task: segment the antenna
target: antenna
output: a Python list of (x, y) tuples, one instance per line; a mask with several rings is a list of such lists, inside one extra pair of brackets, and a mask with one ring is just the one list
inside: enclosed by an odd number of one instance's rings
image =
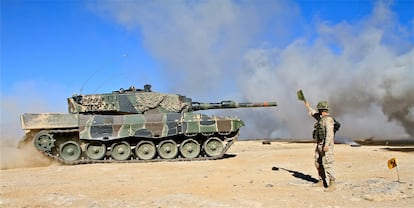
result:
[[(95, 72), (91, 74), (88, 78), (83, 84), (79, 91), (79, 94), (82, 94), (82, 91), (85, 86), (89, 81), (89, 80), (97, 74), (97, 72), (101, 70), (99, 67)], [(128, 57), (128, 53), (124, 53), (123, 55), (122, 53), (122, 57)], [(97, 90), (96, 88), (95, 92)], [(99, 86), (98, 88), (100, 88)]]
[(82, 91), (84, 87), (93, 76), (95, 76), (100, 69), (98, 69), (93, 73), (92, 73), (84, 83), (80, 89), (79, 94), (82, 94)]

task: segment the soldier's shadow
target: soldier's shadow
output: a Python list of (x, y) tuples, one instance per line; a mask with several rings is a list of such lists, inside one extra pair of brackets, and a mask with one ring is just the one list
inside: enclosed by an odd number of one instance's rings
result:
[(284, 168), (276, 167), (272, 167), (273, 172), (274, 171), (283, 170), (288, 172), (292, 174), (292, 176), (309, 182), (316, 183), (319, 181), (318, 179), (314, 178), (310, 175), (302, 173), (297, 171), (291, 170)]

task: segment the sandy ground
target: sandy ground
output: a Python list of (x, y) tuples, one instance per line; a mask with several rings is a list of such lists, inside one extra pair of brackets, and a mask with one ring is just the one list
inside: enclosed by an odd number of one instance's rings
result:
[[(2, 162), (0, 194), (0, 207), (411, 207), (414, 203), (414, 146), (391, 147), (381, 146), (369, 146), (353, 147), (343, 144), (335, 146), (335, 166), (337, 178), (336, 191), (326, 193), (322, 187), (314, 187), (312, 180), (317, 177), (313, 164), (313, 143), (296, 143), (274, 142), (266, 146), (260, 141), (238, 141), (229, 150), (229, 157), (221, 160), (189, 162), (167, 162), (124, 164), (98, 164), (67, 166), (49, 162), (39, 154), (22, 155), (18, 160), (7, 159), (14, 154), (2, 148)], [(387, 160), (396, 157), (399, 170), (400, 183), (396, 169), (388, 170)], [(271, 169), (278, 166), (278, 170)]]

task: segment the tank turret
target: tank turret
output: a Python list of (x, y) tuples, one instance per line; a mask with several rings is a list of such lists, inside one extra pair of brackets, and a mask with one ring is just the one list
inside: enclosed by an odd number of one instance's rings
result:
[(74, 95), (68, 99), (68, 107), (69, 113), (76, 114), (78, 113), (83, 114), (107, 114), (114, 115), (137, 114), (143, 114), (166, 113), (172, 112), (176, 113), (183, 112), (187, 112), (191, 105), (191, 100), (183, 96), (176, 94), (165, 94), (151, 91), (151, 85), (145, 85), (143, 89), (137, 89), (132, 86), (125, 91), (122, 87), (120, 90), (102, 94), (78, 95)]
[(145, 85), (143, 89), (130, 88), (126, 90), (122, 89), (109, 93), (85, 95), (75, 95), (67, 99), (69, 114), (55, 113), (42, 113), (38, 114), (26, 113), (21, 116), (21, 124), (26, 134), (21, 144), (31, 141), (40, 152), (65, 164), (101, 163), (118, 162), (184, 161), (215, 159), (223, 157), (227, 150), (237, 139), (240, 128), (244, 126), (244, 122), (238, 118), (229, 116), (222, 117), (218, 116), (210, 116), (195, 112), (202, 110), (217, 109), (263, 107), (277, 106), (276, 102), (252, 103), (239, 103), (232, 101), (223, 101), (219, 103), (206, 103), (192, 102), (191, 98), (176, 94), (165, 94), (151, 91), (151, 85)]

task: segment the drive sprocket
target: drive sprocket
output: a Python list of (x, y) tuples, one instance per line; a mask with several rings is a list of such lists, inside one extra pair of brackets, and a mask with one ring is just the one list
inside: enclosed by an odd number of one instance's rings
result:
[(41, 131), (35, 135), (34, 140), (34, 145), (38, 150), (46, 152), (50, 152), (55, 145), (55, 141), (56, 141), (53, 137), (53, 135), (48, 133), (45, 131)]

